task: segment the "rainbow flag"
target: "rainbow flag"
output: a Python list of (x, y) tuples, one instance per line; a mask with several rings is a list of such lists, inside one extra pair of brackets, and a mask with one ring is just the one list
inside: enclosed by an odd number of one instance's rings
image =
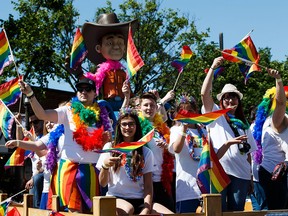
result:
[(21, 95), (20, 87), (18, 84), (19, 79), (22, 79), (22, 76), (21, 76), (12, 80), (0, 85), (0, 99), (4, 102), (6, 106), (9, 106), (14, 104), (17, 102)]
[(191, 59), (193, 53), (189, 46), (186, 45), (182, 47), (182, 50), (180, 59), (175, 60), (170, 64), (177, 69), (179, 73), (182, 73), (184, 68), (184, 66), (186, 66), (190, 60), (190, 57)]
[(223, 109), (207, 113), (203, 114), (192, 113), (185, 110), (181, 109), (177, 114), (174, 119), (175, 120), (185, 123), (192, 124), (200, 123), (206, 125), (210, 124), (211, 123), (222, 115), (228, 112), (231, 109)]
[(13, 59), (10, 51), (8, 39), (7, 40), (6, 34), (4, 29), (2, 29), (2, 31), (0, 33), (0, 76), (3, 72), (4, 68), (13, 62)]
[(0, 204), (0, 216), (6, 216), (8, 211), (8, 207), (10, 203), (11, 199), (7, 199), (9, 200), (4, 201), (1, 203)]
[(12, 116), (3, 102), (3, 101), (0, 100), (0, 127), (3, 134), (5, 138), (5, 139), (10, 140), (12, 138), (11, 135), (12, 126), (14, 122), (14, 116)]
[(152, 129), (152, 130), (140, 139), (139, 141), (135, 142), (121, 142), (121, 143), (117, 145), (112, 148), (102, 150), (98, 150), (95, 152), (101, 153), (114, 152), (118, 152), (127, 153), (141, 147), (147, 143), (151, 141), (154, 135), (154, 129)]
[(219, 193), (224, 189), (225, 189), (230, 182), (230, 180), (219, 161), (219, 160), (211, 144), (210, 145), (206, 139), (205, 141), (200, 158), (196, 177), (199, 188), (202, 193)]
[(73, 42), (70, 60), (70, 68), (75, 69), (79, 68), (78, 67), (82, 62), (85, 58), (88, 53), (88, 51), (84, 42), (84, 39), (81, 32), (79, 28), (77, 28), (74, 38), (74, 40)]
[(261, 71), (260, 67), (258, 65), (260, 58), (260, 57), (254, 44), (250, 36), (247, 36), (242, 40), (235, 46), (231, 49), (226, 49), (222, 51), (222, 55), (226, 60), (237, 63), (239, 64), (239, 68), (245, 78), (245, 84), (247, 81), (251, 76), (254, 71)]
[(132, 34), (132, 30), (131, 25), (129, 25), (129, 29), (127, 47), (127, 66), (129, 78), (132, 78), (136, 73), (144, 64), (144, 63), (135, 46)]

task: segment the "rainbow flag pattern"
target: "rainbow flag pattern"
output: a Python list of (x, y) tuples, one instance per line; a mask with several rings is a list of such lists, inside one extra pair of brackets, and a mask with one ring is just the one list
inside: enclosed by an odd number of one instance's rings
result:
[(129, 27), (128, 37), (127, 48), (127, 66), (128, 74), (129, 78), (132, 78), (143, 65), (144, 67), (144, 63), (142, 59), (135, 46), (132, 34), (132, 29), (130, 24)]
[(88, 53), (88, 51), (84, 42), (84, 39), (81, 32), (79, 28), (77, 28), (76, 31), (73, 42), (71, 54), (70, 59), (70, 68), (75, 69), (79, 68), (78, 67), (82, 62), (85, 58)]
[(0, 76), (3, 72), (4, 68), (13, 62), (13, 59), (10, 51), (9, 44), (8, 40), (6, 36), (5, 31), (3, 28), (2, 31), (0, 33)]
[(218, 157), (214, 151), (213, 146), (206, 140), (203, 146), (202, 152), (201, 154), (196, 177), (199, 188), (202, 193), (219, 193), (224, 189), (225, 189), (230, 182), (230, 180), (219, 161)]
[(182, 47), (182, 50), (180, 59), (174, 60), (171, 64), (171, 66), (175, 67), (178, 71), (180, 73), (182, 73), (184, 68), (188, 63), (189, 62), (191, 57), (192, 57), (193, 53), (189, 46), (186, 45)]
[(233, 62), (238, 63), (239, 67), (239, 68), (241, 72), (245, 78), (245, 84), (247, 81), (251, 76), (254, 71), (261, 71), (260, 67), (257, 64), (259, 63), (260, 57), (254, 44), (250, 36), (247, 36), (242, 40), (235, 46), (231, 49), (226, 49), (222, 51), (222, 56), (227, 60)]
[(207, 113), (203, 114), (192, 113), (185, 110), (181, 109), (177, 114), (174, 119), (175, 120), (185, 123), (191, 124), (195, 124), (200, 123), (206, 125), (210, 124), (211, 123), (222, 115), (228, 112), (231, 109), (223, 109)]
[(13, 117), (1, 99), (0, 102), (0, 127), (3, 134), (6, 139), (9, 140), (12, 138), (11, 135), (12, 126), (14, 122), (14, 115)]
[(147, 143), (151, 141), (154, 136), (154, 129), (153, 129), (149, 132), (138, 141), (136, 142), (121, 142), (121, 143), (117, 145), (112, 148), (100, 150), (96, 150), (97, 153), (117, 152), (127, 153), (132, 151), (136, 149), (141, 147)]
[(19, 79), (22, 79), (22, 76), (21, 76), (12, 80), (0, 85), (0, 99), (4, 102), (6, 106), (9, 106), (14, 104), (17, 102), (21, 95), (20, 87), (18, 84)]
[(0, 216), (6, 216), (8, 211), (8, 207), (10, 203), (11, 200), (9, 198), (7, 201), (3, 201), (0, 205)]

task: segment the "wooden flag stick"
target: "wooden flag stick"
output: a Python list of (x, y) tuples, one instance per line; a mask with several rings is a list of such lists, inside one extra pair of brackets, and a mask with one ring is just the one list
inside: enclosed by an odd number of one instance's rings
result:
[(178, 75), (173, 88), (173, 90), (174, 92), (179, 79), (181, 73), (178, 73)]

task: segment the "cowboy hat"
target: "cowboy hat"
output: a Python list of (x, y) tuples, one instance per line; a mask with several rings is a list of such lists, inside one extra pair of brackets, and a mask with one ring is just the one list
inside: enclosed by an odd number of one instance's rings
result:
[(84, 23), (82, 30), (82, 32), (85, 44), (88, 50), (87, 58), (95, 64), (97, 65), (101, 63), (106, 61), (106, 60), (102, 55), (102, 54), (97, 52), (95, 47), (101, 42), (101, 38), (106, 35), (110, 33), (118, 33), (123, 35), (124, 37), (125, 44), (127, 44), (128, 36), (129, 24), (131, 23), (132, 30), (132, 34), (134, 32), (138, 25), (138, 23), (136, 19), (129, 22), (126, 22), (120, 23), (115, 13), (111, 13), (109, 14), (101, 14), (98, 18), (96, 23), (92, 23), (90, 22)]
[(237, 89), (234, 85), (230, 84), (225, 84), (225, 85), (222, 90), (221, 93), (217, 94), (217, 99), (220, 101), (223, 95), (227, 93), (235, 93), (239, 96), (240, 100), (243, 98), (243, 94), (239, 91)]

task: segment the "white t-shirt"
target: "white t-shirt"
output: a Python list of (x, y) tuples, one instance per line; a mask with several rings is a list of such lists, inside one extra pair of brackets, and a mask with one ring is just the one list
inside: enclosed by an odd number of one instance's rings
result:
[[(108, 191), (106, 195), (109, 196), (114, 196), (126, 198), (128, 199), (135, 198), (139, 199), (144, 198), (144, 185), (143, 176), (137, 181), (135, 182), (131, 180), (130, 180), (125, 171), (125, 168), (123, 167), (118, 168), (117, 172), (115, 173), (112, 166), (111, 168), (110, 166), (109, 170)], [(151, 151), (151, 150), (146, 147), (143, 146), (144, 163), (144, 167), (142, 170), (143, 174), (150, 173), (148, 172), (153, 172), (153, 155)], [(101, 153), (100, 157), (96, 166), (99, 170), (102, 168), (103, 161), (107, 158), (111, 156), (111, 154), (109, 153)], [(103, 149), (111, 148), (112, 146), (111, 142), (105, 144)]]
[[(188, 146), (187, 139), (185, 139), (183, 147), (181, 153), (175, 153), (173, 149), (173, 144), (179, 136), (179, 132), (183, 131), (182, 126), (172, 126), (170, 133), (170, 142), (168, 150), (175, 155), (176, 167), (176, 202), (187, 200), (196, 199), (201, 198), (201, 193), (197, 184), (196, 179), (196, 175), (199, 161), (193, 160), (190, 155)], [(188, 129), (187, 133), (191, 133), (195, 137), (199, 136), (197, 129)]]
[(268, 117), (265, 122), (263, 126), (262, 139), (262, 152), (263, 156), (261, 166), (271, 173), (274, 169), (277, 164), (284, 161), (288, 161), (288, 128), (286, 128), (283, 132), (279, 133), (275, 132), (271, 127), (271, 117)]
[[(238, 178), (249, 180), (251, 179), (251, 165), (247, 160), (248, 154), (256, 150), (257, 148), (256, 144), (250, 129), (243, 131), (242, 129), (238, 129), (239, 135), (247, 134), (248, 139), (247, 141), (251, 147), (248, 153), (244, 154), (241, 154), (238, 148), (238, 144), (231, 145), (221, 159), (219, 160), (223, 168), (228, 175), (234, 176)], [(235, 138), (234, 133), (231, 128), (223, 114), (222, 116), (217, 119), (206, 127), (210, 127), (210, 135), (212, 142), (214, 148), (217, 152), (220, 147), (229, 140)], [(219, 110), (219, 106), (214, 103), (213, 111)], [(202, 107), (202, 113), (206, 113), (204, 107)]]
[[(63, 144), (63, 148), (61, 152), (60, 157), (62, 159), (67, 159), (74, 162), (79, 163), (97, 163), (99, 156), (99, 154), (94, 152), (88, 151), (84, 151), (81, 145), (77, 144), (73, 138), (73, 133), (76, 129), (76, 127), (72, 118), (72, 114), (70, 106), (63, 106), (56, 109), (56, 110), (58, 114), (58, 124), (63, 124), (64, 126), (64, 135), (65, 133)], [(88, 127), (88, 131), (92, 132), (95, 128)]]

